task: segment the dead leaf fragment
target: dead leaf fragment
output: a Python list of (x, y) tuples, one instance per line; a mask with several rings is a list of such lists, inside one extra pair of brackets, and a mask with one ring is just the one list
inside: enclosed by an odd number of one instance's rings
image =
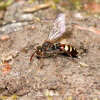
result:
[(88, 10), (89, 12), (89, 10), (93, 12), (94, 13), (100, 13), (100, 4), (94, 1), (92, 2), (90, 2), (86, 4), (85, 5), (83, 9), (87, 11)]
[(1, 37), (0, 35), (0, 40), (4, 41), (5, 40), (9, 39), (10, 38), (9, 35), (2, 35)]
[(9, 64), (7, 63), (9, 62), (3, 62), (1, 63), (5, 66), (2, 70), (2, 74), (3, 76), (10, 72), (11, 68)]
[(46, 4), (41, 4), (36, 6), (32, 8), (27, 8), (22, 11), (25, 13), (27, 13), (34, 12), (41, 9), (47, 8), (51, 6), (51, 3), (44, 3)]
[(3, 62), (12, 60), (14, 58), (18, 55), (18, 51), (16, 50), (12, 50), (12, 51), (5, 53), (2, 55), (2, 60)]

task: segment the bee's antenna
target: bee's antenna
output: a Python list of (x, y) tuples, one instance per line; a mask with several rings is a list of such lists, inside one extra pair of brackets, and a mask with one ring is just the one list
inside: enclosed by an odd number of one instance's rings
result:
[(32, 59), (34, 55), (36, 52), (36, 50), (32, 55), (30, 59), (30, 62), (32, 62)]

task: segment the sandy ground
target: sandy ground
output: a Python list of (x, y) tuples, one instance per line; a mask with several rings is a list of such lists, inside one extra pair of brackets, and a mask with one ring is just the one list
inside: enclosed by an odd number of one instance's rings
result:
[[(46, 96), (47, 92), (50, 95), (53, 100), (67, 100), (70, 96), (75, 100), (92, 100), (96, 98), (100, 99), (100, 35), (86, 30), (80, 30), (74, 27), (75, 26), (71, 27), (70, 35), (69, 37), (69, 32), (66, 33), (66, 36), (63, 41), (68, 44), (70, 44), (75, 47), (79, 50), (79, 53), (78, 58), (74, 58), (61, 55), (57, 55), (57, 62), (58, 66), (56, 68), (56, 64), (54, 58), (54, 57), (43, 58), (43, 67), (41, 68), (40, 60), (37, 59), (37, 57), (34, 57), (32, 62), (31, 64), (29, 60), (31, 56), (31, 55), (34, 51), (33, 49), (37, 47), (35, 46), (41, 45), (47, 39), (51, 29), (54, 17), (59, 13), (55, 11), (51, 8), (47, 8), (49, 9), (45, 9), (35, 12), (33, 15), (36, 17), (38, 17), (42, 20), (37, 20), (35, 17), (32, 21), (32, 22), (31, 26), (25, 26), (22, 30), (14, 32), (10, 34), (8, 34), (10, 38), (4, 41), (0, 41), (0, 61), (1, 63), (4, 58), (3, 57), (7, 56), (12, 55), (12, 51), (18, 53), (8, 62), (11, 66), (11, 70), (7, 75), (3, 76), (4, 75), (0, 74), (0, 95), (3, 95), (10, 96), (16, 93), (18, 96), (18, 100), (48, 100), (49, 96)], [(67, 24), (68, 23), (74, 23), (85, 27), (92, 26), (96, 25), (96, 28), (99, 29), (100, 27), (100, 19), (97, 19), (92, 16), (88, 16), (83, 14), (83, 18), (81, 19), (77, 19), (74, 15), (78, 12), (73, 12), (65, 11)], [(0, 62), (0, 73), (3, 73), (2, 72), (2, 68), (4, 67)]]

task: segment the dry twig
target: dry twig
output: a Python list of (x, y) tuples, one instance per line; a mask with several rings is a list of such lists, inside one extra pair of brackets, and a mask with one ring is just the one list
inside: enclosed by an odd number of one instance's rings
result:
[(34, 12), (41, 9), (47, 8), (51, 6), (51, 3), (44, 3), (46, 4), (41, 4), (36, 6), (32, 8), (27, 8), (22, 11), (25, 13), (27, 13)]

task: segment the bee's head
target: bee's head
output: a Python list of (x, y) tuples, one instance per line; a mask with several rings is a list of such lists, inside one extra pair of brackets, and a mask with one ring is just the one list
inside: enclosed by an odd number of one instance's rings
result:
[(40, 46), (38, 46), (35, 50), (30, 59), (31, 62), (32, 60), (32, 59), (35, 53), (39, 56), (40, 54), (41, 56), (42, 51), (42, 47)]

